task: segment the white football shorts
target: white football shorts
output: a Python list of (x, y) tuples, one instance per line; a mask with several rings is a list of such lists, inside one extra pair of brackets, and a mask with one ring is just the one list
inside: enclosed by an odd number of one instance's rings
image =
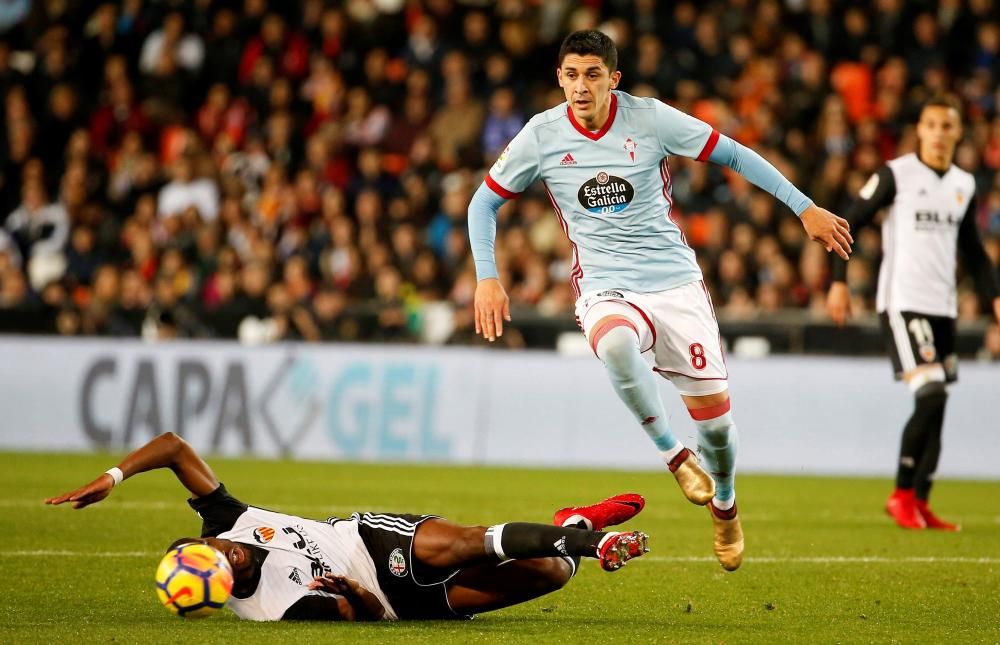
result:
[(671, 382), (682, 395), (697, 396), (715, 394), (726, 390), (728, 375), (717, 321), (708, 291), (701, 280), (672, 289), (655, 293), (636, 293), (618, 289), (594, 291), (583, 294), (576, 302), (576, 317), (589, 341), (595, 323), (608, 316), (620, 316), (629, 320), (638, 332), (641, 352), (653, 351), (653, 369)]

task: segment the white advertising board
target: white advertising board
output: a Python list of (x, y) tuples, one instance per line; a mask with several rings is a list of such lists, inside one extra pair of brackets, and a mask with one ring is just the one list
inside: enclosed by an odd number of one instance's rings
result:
[[(508, 352), (477, 349), (397, 346), (289, 344), (253, 347), (221, 342), (182, 342), (151, 344), (128, 340), (0, 337), (0, 450), (66, 451), (127, 450), (161, 432), (174, 431), (208, 454), (327, 460), (401, 461), (578, 467), (662, 468), (654, 448), (611, 390), (601, 364), (592, 357), (566, 358), (550, 352)], [(893, 381), (887, 360), (800, 357), (729, 360), (733, 406), (740, 434), (739, 470), (743, 472), (887, 475), (893, 474), (901, 429), (913, 405), (907, 387)], [(1000, 366), (964, 363), (948, 403), (940, 477), (1000, 478), (995, 452), (1000, 445), (1000, 421), (994, 407), (1000, 391)], [(686, 445), (695, 446), (694, 427), (669, 382), (663, 381), (663, 394), (674, 430)]]

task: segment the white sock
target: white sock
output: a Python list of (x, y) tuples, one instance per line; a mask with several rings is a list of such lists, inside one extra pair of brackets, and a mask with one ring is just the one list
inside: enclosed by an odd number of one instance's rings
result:
[(679, 441), (674, 447), (668, 450), (660, 451), (661, 457), (665, 464), (669, 465), (672, 460), (685, 448)]
[(735, 504), (735, 496), (734, 496), (727, 500), (721, 500), (717, 497), (713, 497), (712, 503), (718, 510), (722, 511), (726, 511), (731, 509)]
[(561, 526), (565, 527), (584, 528), (588, 530), (593, 530), (594, 528), (591, 521), (579, 514), (573, 514), (565, 519)]

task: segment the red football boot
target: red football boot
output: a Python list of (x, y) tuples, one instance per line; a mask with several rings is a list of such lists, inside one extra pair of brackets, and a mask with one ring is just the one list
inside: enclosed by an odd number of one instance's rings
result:
[(929, 509), (927, 500), (915, 500), (916, 511), (924, 521), (927, 528), (948, 531), (961, 531), (960, 525), (948, 522), (943, 520), (937, 516)]
[(598, 546), (598, 558), (603, 569), (610, 572), (618, 570), (628, 561), (649, 552), (647, 535), (639, 531), (624, 533), (609, 533), (602, 540)]
[(645, 502), (643, 496), (632, 493), (627, 493), (614, 496), (596, 504), (588, 506), (563, 508), (556, 512), (553, 519), (553, 523), (558, 526), (564, 526), (567, 522), (574, 523), (582, 519), (590, 530), (600, 531), (606, 527), (624, 523), (639, 513), (644, 507)]
[(897, 488), (886, 502), (886, 512), (894, 519), (898, 526), (909, 529), (925, 529), (928, 525), (918, 511), (913, 489), (901, 489)]

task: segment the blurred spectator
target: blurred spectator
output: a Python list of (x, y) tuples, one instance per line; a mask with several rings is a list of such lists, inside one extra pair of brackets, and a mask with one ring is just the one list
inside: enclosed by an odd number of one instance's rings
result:
[(308, 52), (308, 45), (302, 37), (294, 32), (290, 33), (283, 17), (276, 13), (266, 14), (262, 22), (259, 34), (251, 39), (244, 49), (239, 68), (239, 80), (243, 83), (247, 82), (256, 64), (263, 56), (273, 61), (279, 74), (298, 79), (307, 73), (309, 59)]
[(492, 163), (513, 137), (518, 133), (525, 123), (523, 116), (516, 109), (516, 98), (511, 88), (499, 88), (493, 92), (490, 101), (490, 108), (483, 127), (482, 136), (482, 148), (484, 157), (488, 163)]
[(22, 257), (30, 259), (45, 255), (61, 255), (68, 239), (70, 224), (66, 210), (60, 203), (50, 203), (46, 198), (44, 187), (38, 181), (30, 181), (24, 185), (21, 205), (6, 218), (6, 228), (11, 237), (16, 241)]
[(428, 129), (434, 142), (439, 163), (446, 169), (451, 169), (474, 158), (476, 151), (471, 148), (478, 140), (482, 132), (484, 110), (482, 102), (474, 98), (471, 93), (471, 87), (466, 79), (454, 79), (446, 88), (445, 104), (432, 120)]
[(157, 206), (158, 215), (162, 218), (176, 217), (181, 215), (190, 208), (194, 208), (203, 221), (212, 221), (218, 216), (219, 200), (218, 190), (214, 181), (208, 178), (196, 178), (194, 172), (194, 161), (186, 155), (182, 155), (174, 162), (173, 179), (162, 188), (159, 194)]
[(205, 54), (203, 42), (197, 34), (186, 32), (184, 15), (178, 11), (171, 11), (164, 17), (162, 27), (152, 32), (143, 45), (139, 60), (139, 70), (148, 75), (153, 74), (167, 61), (189, 72), (197, 72), (201, 67)]

